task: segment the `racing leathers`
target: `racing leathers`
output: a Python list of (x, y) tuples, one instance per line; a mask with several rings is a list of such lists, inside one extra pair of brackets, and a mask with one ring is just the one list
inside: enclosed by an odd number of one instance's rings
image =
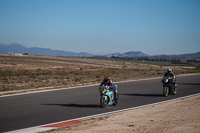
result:
[(170, 77), (170, 82), (172, 82), (175, 89), (176, 87), (176, 79), (174, 73), (172, 72), (167, 71), (164, 75), (163, 79), (165, 77)]
[(116, 95), (117, 92), (115, 86), (112, 82), (112, 80), (108, 79), (104, 79), (100, 85), (99, 87), (99, 91), (101, 89), (102, 85), (106, 86), (107, 84), (109, 86), (109, 90), (114, 92), (114, 96), (115, 100), (116, 98), (117, 93)]

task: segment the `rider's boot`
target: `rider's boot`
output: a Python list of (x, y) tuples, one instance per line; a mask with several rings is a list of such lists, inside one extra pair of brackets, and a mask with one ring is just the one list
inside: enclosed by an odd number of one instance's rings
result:
[(116, 100), (116, 92), (114, 90), (114, 100)]
[(117, 93), (118, 92), (114, 91), (114, 99), (117, 100), (118, 100)]
[(177, 88), (177, 84), (175, 83), (174, 82), (174, 87), (176, 93)]

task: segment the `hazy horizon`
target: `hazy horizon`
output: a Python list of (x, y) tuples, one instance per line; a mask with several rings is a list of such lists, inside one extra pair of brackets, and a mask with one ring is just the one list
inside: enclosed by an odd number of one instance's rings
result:
[[(63, 50), (59, 50), (62, 51), (68, 52), (79, 53), (86, 53), (96, 55), (104, 56), (105, 55), (114, 54), (119, 53), (117, 54), (122, 54), (130, 52), (142, 52), (143, 54), (147, 54), (149, 56), (154, 56), (159, 55), (157, 56), (162, 55), (168, 55), (166, 54), (159, 54), (151, 55), (146, 53), (142, 51), (134, 51), (134, 50), (123, 52), (108, 53), (96, 53), (82, 52), (76, 52)], [(4, 46), (14, 45), (18, 45), (22, 46), (26, 48), (42, 48), (44, 47), (27, 47), (21, 44), (17, 43), (4, 44), (0, 43), (0, 45), (6, 45)], [(177, 54), (167, 54), (170, 55), (175, 55), (190, 54), (199, 53), (200, 51), (196, 51), (198, 52), (187, 53)], [(58, 49), (44, 48), (44, 49), (58, 50)]]

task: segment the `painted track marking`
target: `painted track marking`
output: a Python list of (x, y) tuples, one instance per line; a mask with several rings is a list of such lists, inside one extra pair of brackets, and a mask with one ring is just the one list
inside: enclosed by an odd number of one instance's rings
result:
[(47, 125), (45, 126), (41, 126), (44, 127), (64, 127), (73, 125), (83, 123), (81, 121), (77, 120), (71, 120), (73, 121), (68, 121), (54, 124)]
[[(177, 98), (164, 101), (150, 104), (134, 107), (120, 110), (108, 112), (94, 115), (83, 117), (73, 119), (59, 122), (43, 125), (38, 126), (34, 127), (27, 128), (23, 129), (16, 130), (8, 132), (5, 133), (34, 133), (44, 131), (50, 130), (58, 128), (57, 126), (60, 125), (62, 126), (68, 123), (73, 123), (78, 124), (82, 122), (79, 120), (81, 120), (94, 117), (106, 115), (120, 112), (136, 109), (150, 106), (155, 105), (161, 104), (183, 99), (188, 98), (194, 96), (200, 95), (200, 93), (195, 94), (182, 97)], [(69, 126), (71, 125), (66, 125)], [(75, 124), (71, 124), (73, 125)], [(75, 122), (72, 122), (73, 121)]]

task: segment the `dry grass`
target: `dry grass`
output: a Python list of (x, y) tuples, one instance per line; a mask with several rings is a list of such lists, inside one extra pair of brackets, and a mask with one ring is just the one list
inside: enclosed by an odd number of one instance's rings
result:
[[(157, 77), (162, 76), (168, 67), (164, 67), (155, 65), (140, 64), (136, 63), (119, 61), (104, 60), (100, 60), (84, 58), (61, 57), (39, 56), (20, 56), (0, 55), (0, 95), (14, 92), (16, 93), (16, 90), (26, 91), (46, 89), (64, 88), (69, 87), (83, 85), (87, 85), (96, 84), (100, 83), (105, 75), (110, 75), (113, 82), (129, 80), (145, 78), (152, 77)], [(200, 72), (192, 68), (179, 67), (173, 66), (175, 74), (181, 74), (191, 72)]]

